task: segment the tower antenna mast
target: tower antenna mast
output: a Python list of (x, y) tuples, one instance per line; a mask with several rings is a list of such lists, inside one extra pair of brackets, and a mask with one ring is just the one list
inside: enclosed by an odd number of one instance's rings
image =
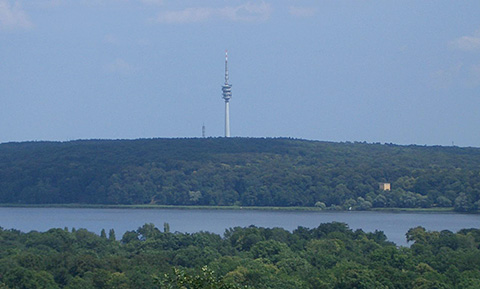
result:
[(222, 87), (222, 97), (225, 101), (225, 137), (230, 137), (230, 129), (229, 110), (229, 102), (232, 96), (232, 92), (231, 90), (232, 86), (229, 82), (228, 63), (228, 52), (226, 49), (225, 54), (225, 82), (223, 86)]

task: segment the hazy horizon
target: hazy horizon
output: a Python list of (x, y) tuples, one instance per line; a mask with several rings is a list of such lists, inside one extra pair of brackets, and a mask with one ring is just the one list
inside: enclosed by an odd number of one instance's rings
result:
[[(126, 141), (157, 140), (155, 139), (161, 140), (170, 139), (168, 140), (183, 139), (219, 139), (226, 138), (223, 136), (209, 136), (203, 137), (199, 136), (193, 137), (156, 137), (134, 138), (119, 138), (115, 139), (111, 138), (96, 138), (82, 139), (60, 140), (32, 140), (16, 141), (0, 142), (0, 144), (10, 144), (33, 143), (60, 143), (77, 142), (100, 141)], [(321, 140), (279, 136), (273, 137), (260, 137), (238, 136), (233, 136), (228, 138), (231, 139), (241, 138), (248, 139), (282, 139), (303, 141), (312, 142), (335, 143), (348, 143), (352, 144), (359, 143), (363, 144), (382, 145), (405, 146), (432, 147), (452, 147), (452, 146), (460, 148), (473, 148), (475, 149), (480, 147), (476, 146), (460, 146), (455, 144), (445, 145), (429, 144), (431, 145), (423, 144), (401, 144), (389, 142), (379, 142), (355, 141), (339, 141)]]

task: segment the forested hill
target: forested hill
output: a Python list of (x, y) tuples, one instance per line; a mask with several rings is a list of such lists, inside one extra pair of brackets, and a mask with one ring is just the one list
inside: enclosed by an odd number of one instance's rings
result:
[[(375, 207), (454, 207), (461, 211), (476, 210), (480, 204), (480, 148), (408, 146), (356, 143), (339, 143), (286, 139), (242, 138), (201, 138), (193, 139), (90, 140), (86, 141), (5, 143), (0, 145), (0, 203), (40, 204), (51, 203), (200, 205), (281, 206), (314, 206), (335, 209), (343, 208), (364, 209)], [(380, 191), (379, 182), (389, 182), (392, 186), (392, 191)]]

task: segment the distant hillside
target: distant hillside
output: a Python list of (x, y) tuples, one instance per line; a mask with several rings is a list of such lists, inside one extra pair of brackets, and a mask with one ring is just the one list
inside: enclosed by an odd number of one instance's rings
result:
[[(205, 138), (196, 139), (90, 140), (86, 141), (9, 143), (0, 145), (0, 203), (31, 204), (65, 203), (110, 204), (222, 205), (261, 206), (316, 206), (333, 208), (368, 209), (372, 207), (455, 207), (460, 211), (476, 210), (480, 204), (480, 148), (405, 146), (358, 143), (336, 143), (288, 139), (238, 138)], [(377, 185), (381, 182), (390, 182), (393, 191), (381, 191)]]

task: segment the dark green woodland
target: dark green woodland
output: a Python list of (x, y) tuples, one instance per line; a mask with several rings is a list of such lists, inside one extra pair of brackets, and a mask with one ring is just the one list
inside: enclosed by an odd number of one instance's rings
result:
[(46, 232), (24, 232), (0, 229), (0, 288), (23, 289), (84, 289), (101, 288), (108, 289), (203, 288), (207, 289), (234, 288), (295, 288), (340, 289), (344, 288), (371, 289), (379, 288), (418, 289), (472, 289), (480, 287), (480, 229), (464, 229), (456, 233), (448, 231), (430, 232), (421, 227), (410, 229), (406, 235), (411, 247), (397, 247), (388, 241), (382, 232), (365, 233), (361, 230), (352, 231), (344, 223), (327, 223), (313, 229), (299, 227), (292, 232), (277, 228), (239, 227), (226, 230), (224, 236), (203, 232), (191, 234), (169, 232), (167, 223), (164, 230), (160, 230), (152, 224), (146, 224), (136, 230), (127, 232), (118, 241), (113, 230), (101, 232), (100, 236), (82, 229), (52, 229)]
[[(367, 210), (373, 208), (418, 208), (453, 207), (458, 211), (475, 211), (480, 207), (480, 149), (472, 148), (356, 143), (338, 143), (289, 139), (241, 138), (200, 138), (194, 139), (91, 140), (64, 142), (38, 142), (8, 143), (0, 145), (0, 204), (141, 204), (180, 205), (314, 207), (329, 209), (342, 209)], [(379, 190), (379, 182), (391, 183), (392, 191)]]

